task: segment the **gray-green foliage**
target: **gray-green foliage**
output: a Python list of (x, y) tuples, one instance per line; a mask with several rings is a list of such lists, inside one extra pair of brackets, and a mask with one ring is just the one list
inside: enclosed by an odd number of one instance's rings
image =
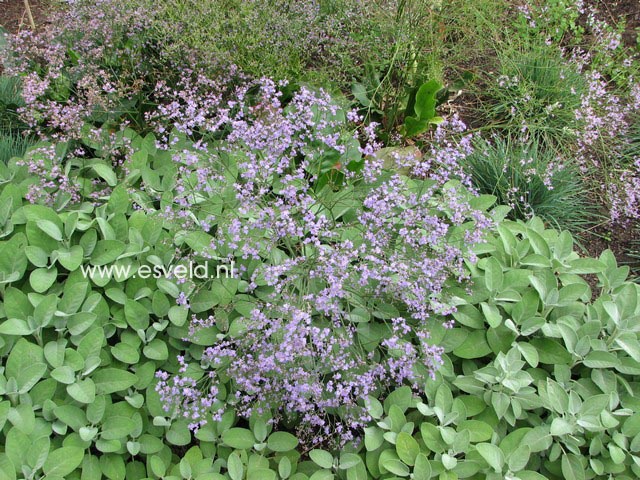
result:
[[(366, 464), (373, 478), (407, 477), (411, 472), (415, 478), (544, 479), (637, 478), (640, 473), (640, 415), (638, 411), (640, 352), (637, 323), (640, 313), (640, 286), (627, 281), (628, 267), (618, 267), (611, 251), (605, 251), (599, 259), (581, 258), (574, 252), (570, 234), (544, 229), (539, 218), (526, 222), (501, 222), (497, 234), (479, 253), (482, 257), (473, 271), (474, 285), (470, 291), (460, 289), (456, 328), (434, 330), (432, 339), (446, 349), (445, 363), (434, 382), (426, 383), (426, 400), (412, 399), (409, 389), (394, 392), (383, 407), (374, 401), (369, 410), (378, 421), (365, 431)], [(581, 275), (594, 274), (599, 280), (595, 301), (591, 287)]]
[[(302, 461), (298, 438), (286, 431), (276, 431), (268, 415), (241, 422), (232, 409), (225, 410), (220, 421), (208, 423), (194, 435), (188, 428), (188, 421), (165, 411), (155, 390), (155, 372), (160, 369), (175, 373), (179, 367), (175, 357), (186, 349), (192, 358), (199, 359), (204, 346), (216, 341), (213, 329), (202, 331), (187, 344), (182, 339), (189, 336), (189, 308), (175, 304), (183, 285), (174, 279), (135, 276), (141, 264), (171, 266), (177, 249), (193, 247), (199, 239), (169, 229), (163, 218), (132, 208), (132, 198), (124, 183), (114, 188), (102, 206), (86, 203), (55, 208), (27, 203), (24, 197), (32, 180), (24, 168), (12, 163), (0, 166), (0, 479), (98, 480), (102, 478), (136, 480), (161, 478), (167, 480), (309, 479), (319, 467), (310, 461)], [(151, 159), (156, 153), (153, 137), (144, 138), (128, 132), (133, 150)], [(111, 183), (113, 170), (105, 161), (91, 164), (88, 175), (98, 175)], [(109, 276), (98, 271), (84, 275), (88, 267), (120, 267)], [(204, 372), (197, 364), (190, 367), (189, 375), (201, 378)], [(230, 299), (216, 298), (209, 304), (223, 304), (221, 311), (229, 307)], [(190, 312), (199, 311), (198, 295), (194, 296)]]
[[(80, 266), (135, 266), (147, 262), (171, 263), (175, 250), (198, 240), (171, 233), (162, 219), (133, 210), (127, 189), (118, 185), (102, 207), (85, 204), (61, 212), (24, 202), (25, 178), (13, 166), (3, 169), (0, 196), (0, 314), (1, 400), (0, 405), (0, 478), (97, 479), (291, 479), (299, 480), (393, 478), (486, 478), (539, 479), (636, 478), (640, 436), (636, 376), (640, 371), (640, 350), (636, 325), (640, 311), (638, 286), (626, 281), (628, 268), (618, 267), (609, 251), (596, 260), (577, 257), (570, 234), (545, 229), (537, 217), (527, 223), (502, 221), (490, 241), (478, 250), (479, 263), (469, 266), (474, 282), (471, 288), (450, 287), (457, 299), (456, 327), (449, 330), (433, 326), (432, 341), (445, 347), (444, 366), (425, 387), (426, 397), (416, 398), (407, 386), (392, 392), (382, 403), (372, 398), (367, 406), (373, 418), (360, 446), (333, 453), (320, 449), (301, 451), (297, 437), (286, 431), (275, 431), (267, 415), (242, 422), (228, 409), (220, 422), (209, 422), (192, 437), (186, 420), (166, 414), (154, 389), (156, 369), (177, 371), (176, 355), (185, 349), (195, 359), (212, 339), (205, 336), (186, 345), (188, 309), (174, 304), (182, 287), (166, 279), (142, 279), (127, 275), (83, 277)], [(601, 290), (595, 301), (583, 274), (597, 274)], [(133, 148), (151, 155), (153, 142), (133, 136)], [(106, 168), (100, 168), (101, 176), (111, 177)], [(203, 374), (191, 365), (193, 377)]]

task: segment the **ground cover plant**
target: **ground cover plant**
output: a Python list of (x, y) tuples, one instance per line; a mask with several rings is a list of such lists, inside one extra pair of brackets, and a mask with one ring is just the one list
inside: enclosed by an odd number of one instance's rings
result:
[(623, 247), (638, 226), (640, 193), (638, 46), (632, 5), (625, 22), (613, 22), (597, 2), (414, 1), (186, 2), (131, 0), (73, 1), (38, 9), (36, 30), (24, 24), (1, 37), (0, 101), (0, 479), (229, 480), (503, 479), (631, 479), (640, 476), (639, 337), (640, 291)]

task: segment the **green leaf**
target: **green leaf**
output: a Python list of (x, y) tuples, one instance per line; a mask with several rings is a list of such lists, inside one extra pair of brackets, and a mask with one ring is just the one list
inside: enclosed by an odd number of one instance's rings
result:
[(143, 348), (143, 353), (146, 357), (150, 359), (160, 361), (166, 361), (169, 355), (168, 350), (166, 343), (158, 338), (156, 338)]
[(269, 449), (275, 452), (286, 452), (295, 449), (298, 444), (298, 439), (293, 435), (287, 432), (274, 432), (268, 437), (267, 441), (267, 445)]
[(280, 478), (285, 479), (286, 479), (291, 475), (292, 467), (291, 462), (288, 457), (284, 456), (285, 457), (282, 457), (278, 465), (278, 472), (280, 476)]
[(429, 480), (432, 475), (432, 470), (431, 465), (428, 459), (425, 455), (421, 453), (416, 458), (415, 464), (413, 472), (413, 480)]
[(42, 293), (48, 290), (55, 281), (57, 277), (57, 271), (55, 267), (50, 269), (44, 268), (39, 268), (33, 271), (30, 276), (29, 280), (30, 284), (35, 292)]
[(27, 325), (26, 321), (15, 318), (12, 318), (0, 323), (0, 334), (6, 335), (23, 336), (31, 334), (34, 330)]
[(390, 410), (392, 405), (399, 407), (402, 413), (406, 412), (408, 408), (412, 405), (413, 399), (411, 388), (407, 386), (403, 386), (395, 390), (388, 395), (384, 402), (384, 411), (388, 413)]
[(75, 400), (81, 403), (88, 404), (92, 403), (95, 400), (96, 390), (94, 382), (89, 378), (84, 380), (83, 380), (67, 386), (67, 391), (70, 396)]
[(333, 462), (334, 460), (332, 455), (328, 452), (323, 450), (318, 449), (314, 449), (309, 452), (309, 456), (313, 462), (322, 468), (329, 469), (333, 468)]
[(574, 431), (574, 426), (569, 422), (563, 418), (559, 417), (553, 418), (550, 428), (550, 434), (556, 436), (560, 436), (573, 433)]
[(136, 364), (140, 359), (140, 355), (137, 349), (130, 345), (124, 342), (120, 342), (111, 348), (111, 354), (118, 360), (124, 363), (131, 364)]
[(442, 89), (442, 85), (437, 80), (433, 79), (421, 85), (416, 94), (416, 98), (414, 106), (414, 110), (418, 118), (425, 120), (430, 120), (435, 116), (436, 98), (436, 94)]
[(26, 460), (27, 464), (36, 470), (42, 468), (49, 454), (51, 443), (48, 436), (38, 438), (30, 445), (26, 455)]
[(485, 302), (481, 302), (480, 306), (487, 322), (491, 328), (495, 328), (499, 327), (503, 320), (498, 307), (494, 305), (490, 305)]
[(62, 366), (54, 369), (50, 372), (51, 377), (60, 383), (69, 385), (74, 383), (76, 378), (74, 370), (68, 366)]
[(132, 299), (127, 299), (124, 310), (126, 319), (130, 326), (136, 330), (145, 329), (149, 327), (149, 311), (141, 304)]
[(47, 252), (42, 249), (38, 247), (32, 246), (26, 246), (25, 249), (25, 253), (27, 257), (32, 264), (37, 267), (46, 267), (48, 264), (48, 256)]
[(354, 97), (359, 101), (361, 105), (367, 108), (371, 106), (371, 101), (368, 97), (368, 94), (365, 86), (360, 83), (354, 83), (351, 90)]
[(562, 473), (565, 480), (585, 480), (585, 469), (581, 462), (579, 457), (574, 454), (568, 453), (569, 454), (562, 455), (561, 464)]
[(393, 453), (392, 451), (386, 449), (381, 455), (379, 459), (379, 466), (394, 474), (398, 476), (405, 477), (410, 476), (410, 468), (406, 465), (394, 455), (384, 455), (388, 452)]
[(250, 450), (256, 442), (254, 436), (251, 431), (243, 428), (232, 428), (222, 433), (222, 439), (225, 444), (235, 449)]
[(158, 456), (154, 455), (149, 460), (149, 465), (152, 473), (159, 477), (164, 477), (166, 471), (166, 467), (162, 459)]
[(99, 462), (98, 458), (94, 456), (89, 454), (85, 454), (82, 465), (82, 473), (81, 480), (102, 480), (102, 473)]
[(491, 439), (494, 431), (492, 427), (488, 424), (482, 421), (476, 420), (464, 420), (458, 424), (458, 430), (459, 432), (466, 429), (470, 432), (470, 441), (474, 443), (481, 442), (485, 442)]
[(116, 186), (117, 182), (117, 177), (115, 173), (111, 167), (103, 163), (99, 163), (92, 166), (97, 175), (101, 177), (110, 187)]
[(546, 364), (570, 364), (572, 361), (572, 356), (564, 347), (554, 340), (547, 338), (535, 338), (530, 340), (530, 344), (535, 347), (538, 352), (540, 362)]
[(14, 426), (25, 434), (30, 435), (34, 431), (35, 425), (35, 416), (33, 408), (27, 404), (20, 404), (8, 411), (7, 418)]
[(95, 384), (97, 394), (110, 394), (125, 390), (135, 384), (138, 380), (136, 374), (115, 368), (104, 368), (93, 373), (92, 378)]
[(373, 427), (367, 427), (364, 429), (365, 433), (364, 443), (367, 451), (374, 451), (378, 449), (384, 442), (384, 431), (377, 427), (371, 426)]
[(239, 456), (235, 453), (231, 453), (228, 458), (227, 463), (227, 467), (229, 475), (231, 478), (231, 480), (242, 480), (244, 476), (244, 468)]
[(572, 261), (569, 263), (570, 267), (570, 272), (576, 274), (595, 274), (604, 272), (607, 266), (602, 262), (598, 260), (590, 258), (581, 258)]
[(640, 362), (640, 343), (636, 337), (636, 335), (632, 333), (627, 334), (623, 333), (616, 338), (616, 343), (632, 358), (637, 362)]
[(342, 470), (347, 470), (361, 463), (362, 463), (362, 459), (357, 454), (351, 453), (343, 453), (340, 455), (339, 468)]
[(476, 448), (477, 452), (481, 455), (494, 470), (499, 473), (502, 472), (502, 468), (505, 462), (504, 455), (502, 451), (498, 446), (488, 443), (477, 443)]
[(492, 352), (491, 348), (487, 342), (486, 335), (484, 330), (477, 330), (470, 332), (462, 344), (453, 349), (453, 354), (458, 357), (464, 359), (472, 359), (484, 357)]
[(583, 362), (586, 367), (593, 368), (614, 368), (620, 365), (620, 362), (616, 355), (610, 352), (600, 351), (591, 351), (585, 358)]
[(57, 241), (61, 241), (63, 237), (61, 229), (53, 222), (48, 220), (42, 219), (36, 220), (36, 224), (40, 230), (47, 234), (50, 237)]
[(485, 275), (485, 284), (488, 290), (492, 292), (497, 292), (502, 288), (504, 276), (503, 275), (502, 267), (496, 258), (491, 257), (484, 263)]
[(400, 459), (406, 464), (412, 466), (415, 464), (416, 457), (420, 452), (420, 448), (418, 443), (410, 434), (403, 432), (399, 432), (396, 438), (396, 451)]
[(136, 422), (131, 418), (123, 416), (112, 416), (105, 419), (102, 426), (101, 437), (105, 440), (115, 440), (123, 438), (133, 433), (136, 427)]
[(74, 471), (82, 463), (84, 455), (84, 449), (77, 447), (63, 447), (49, 453), (48, 457), (43, 467), (44, 473), (48, 476), (54, 477), (52, 476), (64, 477)]
[(63, 267), (69, 271), (74, 271), (79, 268), (82, 263), (84, 254), (83, 249), (80, 245), (74, 245), (69, 249), (56, 251), (57, 255), (57, 260)]
[[(35, 364), (44, 364), (44, 352), (43, 348), (29, 342), (25, 339), (21, 337), (14, 345), (6, 361), (6, 368), (5, 373), (6, 377), (13, 377), (20, 383), (24, 385), (33, 382), (34, 373), (30, 368)], [(28, 380), (19, 380), (25, 378)]]
[(406, 116), (404, 124), (404, 135), (408, 138), (416, 136), (421, 134), (427, 131), (430, 125), (428, 120), (423, 120), (410, 116)]
[(96, 245), (92, 253), (90, 263), (95, 266), (100, 266), (112, 263), (125, 251), (126, 247), (124, 242), (112, 239), (110, 240), (99, 240)]

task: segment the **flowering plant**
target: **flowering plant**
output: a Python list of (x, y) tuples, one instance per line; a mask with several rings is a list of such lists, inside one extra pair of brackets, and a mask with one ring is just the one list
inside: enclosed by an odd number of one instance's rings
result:
[[(245, 417), (270, 411), (275, 419), (295, 420), (303, 437), (314, 429), (313, 443), (339, 436), (340, 441), (351, 440), (353, 431), (369, 421), (363, 400), (403, 381), (418, 386), (439, 367), (441, 348), (429, 342), (429, 328), (434, 323), (450, 325), (447, 316), (455, 311), (455, 301), (444, 292), (445, 285), (465, 279), (464, 261), (472, 258), (468, 248), (482, 240), (484, 228), (490, 224), (473, 195), (455, 177), (457, 162), (468, 154), (469, 143), (451, 144), (445, 132), (453, 124), (445, 122), (437, 131), (431, 155), (420, 158), (397, 158), (410, 166), (410, 177), (386, 170), (371, 131), (345, 133), (344, 126), (358, 117), (344, 112), (323, 93), (302, 88), (286, 100), (275, 83), (264, 81), (237, 96), (241, 101), (216, 111), (216, 118), (201, 117), (202, 138), (195, 141), (185, 139), (183, 121), (165, 138), (175, 160), (173, 196), (162, 212), (192, 241), (197, 234), (197, 255), (203, 258), (223, 258), (237, 265), (239, 278), (195, 286), (183, 299), (195, 310), (190, 335), (206, 330), (214, 332), (217, 340), (197, 353), (181, 358), (182, 368), (172, 377), (160, 371), (158, 389), (170, 414), (189, 417), (193, 430), (204, 424), (212, 406), (232, 405)], [(206, 370), (204, 390), (187, 372), (194, 361)], [(176, 119), (187, 105), (173, 104)], [(215, 142), (212, 135), (221, 129), (226, 133)]]

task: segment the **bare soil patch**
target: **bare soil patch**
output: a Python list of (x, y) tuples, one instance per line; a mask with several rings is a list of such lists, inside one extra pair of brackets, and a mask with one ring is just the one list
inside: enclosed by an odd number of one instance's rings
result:
[[(24, 0), (0, 0), (0, 25), (9, 32), (15, 33), (21, 30), (31, 28)], [(47, 0), (29, 0), (29, 3), (36, 27), (45, 24), (47, 19), (46, 13), (49, 7)]]

